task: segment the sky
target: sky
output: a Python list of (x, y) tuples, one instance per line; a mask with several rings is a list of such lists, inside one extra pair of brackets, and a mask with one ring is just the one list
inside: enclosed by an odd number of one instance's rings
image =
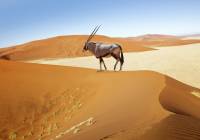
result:
[(199, 19), (200, 11), (200, 0), (0, 0), (0, 47), (6, 47), (34, 40), (47, 38), (61, 35), (90, 34), (94, 27), (101, 24), (102, 26), (98, 33), (99, 34), (116, 37), (129, 37), (146, 34), (162, 34), (179, 35), (200, 33), (200, 17)]

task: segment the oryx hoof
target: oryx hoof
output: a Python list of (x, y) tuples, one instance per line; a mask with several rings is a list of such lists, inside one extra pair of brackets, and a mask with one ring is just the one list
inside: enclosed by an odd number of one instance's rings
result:
[(97, 70), (97, 72), (102, 72), (104, 70)]

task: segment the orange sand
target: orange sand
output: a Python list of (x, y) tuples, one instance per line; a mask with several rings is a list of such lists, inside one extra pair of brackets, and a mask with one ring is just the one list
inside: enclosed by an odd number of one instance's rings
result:
[[(147, 71), (119, 72), (98, 72), (94, 70), (79, 68), (33, 64), (29, 64), (18, 62), (5, 61), (1, 60), (0, 63), (0, 92), (0, 139), (6, 139), (10, 138), (19, 140), (24, 139), (34, 140), (39, 139), (83, 140), (107, 140), (111, 139), (118, 140), (133, 140), (137, 139), (144, 140), (155, 140), (166, 139), (174, 140), (190, 138), (192, 140), (200, 139), (200, 121), (194, 118), (200, 118), (199, 109), (200, 106), (198, 94), (200, 90), (186, 85), (180, 82), (158, 73)], [(173, 114), (162, 108), (182, 114), (187, 114), (188, 116)]]

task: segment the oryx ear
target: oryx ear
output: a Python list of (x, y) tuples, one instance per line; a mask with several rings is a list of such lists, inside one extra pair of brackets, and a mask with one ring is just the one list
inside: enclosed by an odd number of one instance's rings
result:
[(85, 42), (83, 49), (85, 49), (86, 48), (86, 44)]
[(89, 43), (85, 43), (83, 49), (83, 51), (86, 51), (87, 49), (87, 44)]

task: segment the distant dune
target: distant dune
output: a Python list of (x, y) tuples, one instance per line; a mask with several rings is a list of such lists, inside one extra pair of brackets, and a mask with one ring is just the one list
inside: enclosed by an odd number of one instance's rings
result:
[(135, 37), (128, 37), (128, 39), (136, 40), (141, 41), (161, 41), (172, 40), (176, 40), (181, 39), (177, 36), (169, 35), (153, 34), (148, 34), (144, 35)]
[[(0, 49), (0, 58), (10, 60), (31, 60), (45, 58), (55, 58), (72, 57), (76, 57), (92, 55), (89, 53), (83, 53), (82, 50), (85, 42), (88, 36), (80, 35), (75, 35), (73, 36), (62, 36), (50, 38), (49, 39), (39, 40), (7, 48)], [(146, 35), (137, 37), (129, 38), (114, 38), (103, 36), (99, 36), (99, 35), (94, 37), (93, 41), (99, 41), (107, 43), (118, 43), (122, 45), (125, 52), (135, 52), (155, 50), (154, 49), (150, 47), (160, 46), (164, 46), (183, 45), (187, 44), (200, 43), (200, 40), (183, 40), (178, 37), (174, 36), (166, 35)]]
[[(62, 36), (41, 40), (35, 41), (21, 45), (15, 46), (11, 48), (6, 49), (0, 50), (0, 57), (3, 58), (11, 60), (29, 60), (43, 58), (52, 58), (69, 57), (86, 56), (91, 54), (82, 52), (84, 45), (85, 41), (86, 41), (88, 36), (82, 36), (77, 35), (73, 36)], [(95, 36), (92, 41), (101, 41), (107, 43), (118, 43), (122, 45), (125, 52), (126, 51), (145, 51), (152, 50), (154, 49), (144, 47), (140, 44), (136, 42), (131, 41), (124, 39), (117, 39), (104, 36)]]
[(187, 40), (191, 40), (191, 39), (195, 40), (199, 40), (200, 38), (200, 34), (194, 34), (192, 35), (188, 35), (182, 36), (182, 39)]
[[(199, 120), (194, 118), (200, 118), (199, 107), (200, 109), (199, 98), (200, 90), (189, 86), (164, 75), (149, 71), (117, 72), (98, 72), (88, 69), (56, 66), (33, 64), (29, 64), (18, 62), (0, 60), (0, 72), (1, 78), (0, 85), (0, 139), (14, 139), (19, 140), (26, 139), (33, 140), (42, 139), (47, 140), (51, 139), (70, 140), (96, 140), (105, 140), (110, 139), (119, 140), (134, 140), (138, 139), (143, 140), (172, 140), (190, 138), (190, 140), (198, 140), (200, 133), (200, 124)], [(189, 115), (187, 116), (173, 114), (167, 111), (168, 109), (178, 113)], [(162, 109), (161, 103), (166, 110)]]

